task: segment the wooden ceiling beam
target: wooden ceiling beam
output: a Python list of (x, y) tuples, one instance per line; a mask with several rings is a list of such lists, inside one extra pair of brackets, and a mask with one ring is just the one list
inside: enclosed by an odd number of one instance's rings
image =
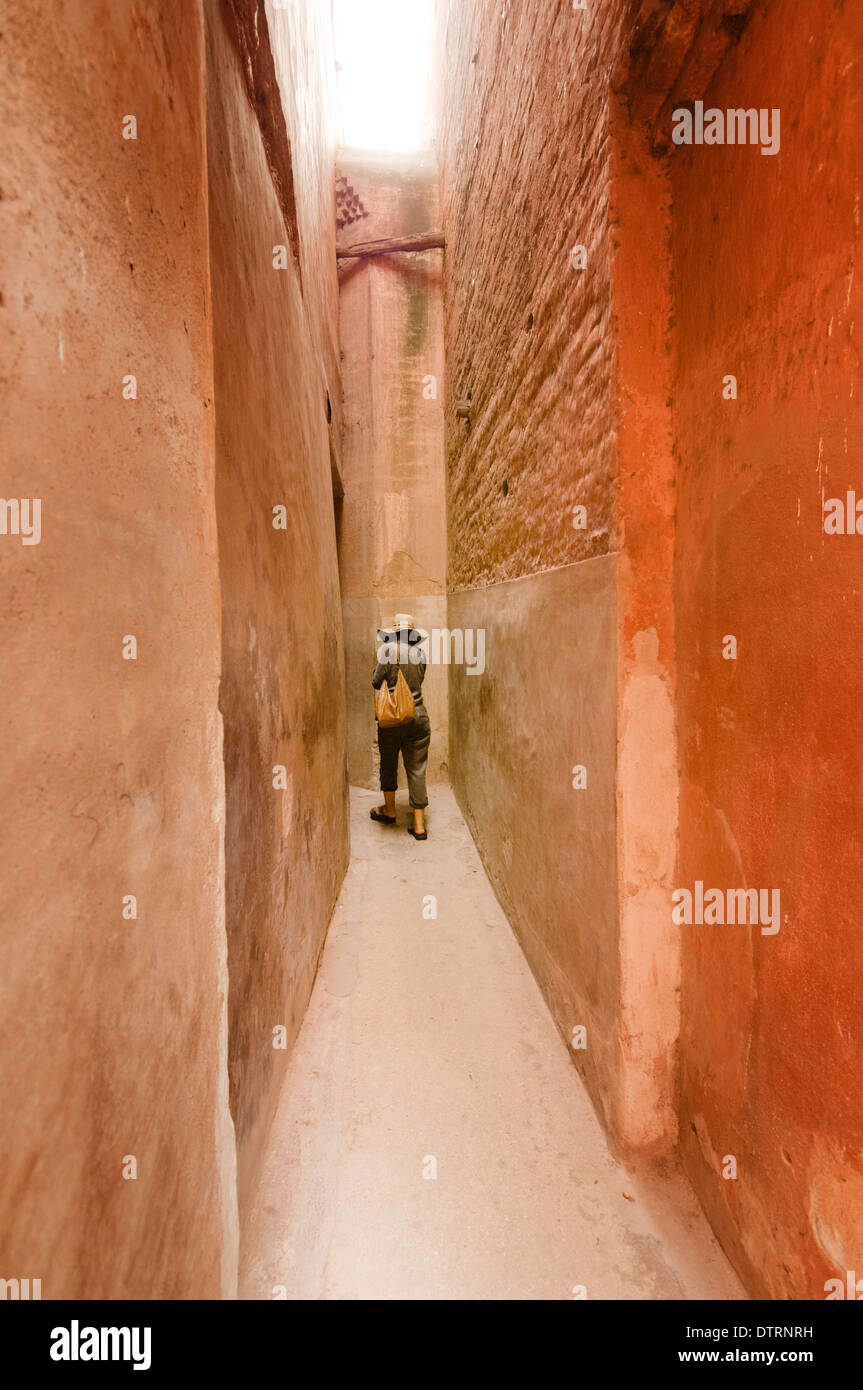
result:
[(397, 252), (418, 252), (445, 247), (445, 235), (443, 231), (426, 232), (399, 237), (391, 237), (355, 244), (347, 247), (337, 248), (337, 258), (342, 259), (377, 256)]

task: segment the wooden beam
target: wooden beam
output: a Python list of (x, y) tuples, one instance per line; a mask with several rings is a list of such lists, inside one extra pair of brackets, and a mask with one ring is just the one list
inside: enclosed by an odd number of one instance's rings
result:
[(431, 249), (445, 247), (445, 235), (442, 230), (426, 233), (421, 233), (400, 237), (390, 237), (362, 243), (357, 243), (351, 246), (337, 249), (337, 259), (378, 256), (395, 252), (419, 252)]

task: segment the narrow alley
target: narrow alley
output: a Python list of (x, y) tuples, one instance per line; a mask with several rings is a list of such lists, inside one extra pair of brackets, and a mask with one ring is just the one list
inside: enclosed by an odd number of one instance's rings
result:
[[(280, 1302), (588, 1302), (594, 1334), (617, 1348), (616, 1303), (654, 1307), (672, 1361), (703, 1333), (748, 1360), (812, 1322), (863, 1296), (863, 934), (860, 929), (863, 750), (857, 731), (863, 626), (863, 393), (860, 386), (863, 5), (854, 0), (15, 0), (0, 0), (0, 397), (3, 419), (0, 573), (4, 751), (0, 976), (0, 1286), (4, 1300), (58, 1306), (56, 1360), (78, 1360), (84, 1304), (119, 1337), (217, 1304), (235, 1352), (296, 1326)], [(648, 1322), (628, 1354), (654, 1353)]]
[(400, 827), (383, 829), (368, 818), (374, 795), (358, 790), (352, 797), (352, 859), (328, 935), (315, 986), (271, 1131), (241, 1265), (241, 1297), (304, 1299), (732, 1299), (745, 1297), (682, 1176), (630, 1171), (615, 1159), (482, 868), (482, 863), (450, 791), (438, 788), (429, 845), (413, 845), (405, 833), (407, 804), (399, 797)]

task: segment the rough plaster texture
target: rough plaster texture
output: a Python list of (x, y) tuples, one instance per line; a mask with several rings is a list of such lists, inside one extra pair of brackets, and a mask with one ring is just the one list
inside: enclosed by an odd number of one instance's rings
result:
[(617, 801), (621, 1006), (621, 1066), (614, 1127), (624, 1143), (644, 1149), (666, 1149), (676, 1141), (676, 1044), (679, 1031), (680, 933), (668, 914), (676, 860), (678, 783), (675, 717), (673, 604), (672, 600), (674, 472), (671, 414), (672, 366), (671, 309), (670, 196), (667, 163), (650, 155), (650, 133), (631, 122), (625, 101), (611, 100), (611, 270), (614, 313), (613, 401), (616, 425), (615, 530), (617, 552), (618, 734)]
[[(675, 861), (677, 780), (673, 706), (671, 356), (663, 337), (671, 321), (668, 176), (611, 86), (627, 72), (626, 6), (571, 7), (473, 2), (441, 6), (442, 195), (448, 244), (445, 263), (448, 523), (451, 626), (464, 589), (495, 625), (495, 640), (512, 646), (493, 653), (494, 678), (485, 694), (455, 676), (451, 726), (453, 780), (480, 847), (562, 1030), (572, 1029), (574, 1000), (590, 1003), (591, 1056), (579, 1059), (595, 1102), (621, 1143), (666, 1151), (675, 1139), (675, 1052), (679, 1015), (679, 950), (666, 910)], [(613, 552), (601, 587), (591, 578), (590, 613), (580, 595), (588, 577), (565, 572)], [(578, 664), (585, 622), (609, 644), (586, 668)], [(526, 739), (522, 713), (536, 697), (545, 713)], [(545, 861), (557, 864), (552, 880), (532, 873), (537, 838)], [(519, 768), (513, 812), (499, 802), (512, 768)], [(586, 765), (590, 794), (572, 787), (570, 768)], [(574, 269), (569, 254), (575, 244), (586, 247), (587, 268)], [(572, 691), (581, 714), (562, 739)], [(529, 853), (510, 853), (507, 840), (519, 833)], [(532, 643), (535, 663), (525, 686), (523, 662)], [(470, 400), (470, 420), (456, 418), (455, 404)], [(612, 789), (595, 819), (597, 787)], [(528, 588), (499, 581), (537, 575)], [(578, 505), (587, 508), (586, 526), (573, 526)], [(533, 826), (534, 796), (545, 809)]]
[(615, 76), (621, 89), (626, 91), (629, 112), (633, 123), (650, 130), (652, 148), (661, 152), (671, 149), (672, 112), (680, 101), (691, 101), (703, 90), (731, 47), (738, 41), (756, 4), (763, 6), (766, 0), (636, 0), (631, 12), (631, 24), (626, 52), (622, 57)]
[[(461, 0), (440, 10), (449, 395), (443, 396), (440, 252), (344, 268), (341, 298), (350, 474), (341, 532), (352, 764), (362, 782), (375, 777), (366, 642), (380, 619), (409, 606), (424, 626), (445, 624), (442, 428), (446, 401), (451, 625), (486, 628), (488, 674), (451, 673), (455, 785), (486, 865), (562, 1033), (584, 1022), (589, 1049), (569, 1052), (612, 1132), (643, 1149), (671, 1143), (680, 947), (683, 951), (682, 1136), (687, 1167), (721, 1241), (756, 1294), (822, 1298), (825, 1280), (857, 1267), (863, 1232), (863, 1138), (855, 1082), (861, 1023), (855, 900), (861, 769), (854, 739), (854, 657), (861, 640), (858, 538), (823, 535), (821, 503), (853, 486), (860, 431), (855, 345), (860, 96), (850, 88), (863, 34), (853, 5), (651, 0), (637, 9)], [(221, 704), (225, 717), (232, 1086), (246, 1211), (287, 1054), (271, 1050), (274, 1023), (296, 1036), (346, 857), (343, 676), (330, 471), (340, 452), (329, 17), (326, 1), (208, 3), (210, 239), (207, 234), (203, 35), (197, 10), (121, 0), (92, 19), (72, 3), (3, 19), (13, 98), (4, 105), (2, 379), (10, 451), (3, 491), (43, 500), (41, 545), (0, 536), (7, 691), (6, 929), (0, 947), (0, 1053), (6, 1126), (0, 1163), (0, 1276), (42, 1278), (44, 1297), (215, 1297), (234, 1293), (237, 1232), (233, 1134), (228, 1095)], [(419, 1230), (420, 1266), (401, 1237), (415, 1191), (364, 1122), (384, 1070), (373, 1049), (332, 1069), (330, 1113), (287, 1200), (312, 1202), (296, 1287), (330, 1298), (395, 1287), (404, 1295), (452, 1296), (455, 1278), (438, 1253), (476, 1208), (472, 1175)], [(350, 1032), (350, 994), (369, 1008), (398, 997), (415, 1030), (415, 955), (371, 933), (376, 977), (358, 968), (368, 920), (347, 898), (323, 985), (340, 1003), (311, 1016), (344, 1031), (311, 1056), (329, 1064)], [(425, 230), (438, 221), (432, 169), (353, 156), (343, 162), (368, 207), (362, 237)], [(698, 95), (718, 105), (782, 107), (783, 149), (669, 149), (670, 108)], [(670, 927), (668, 889), (694, 882), (781, 888), (782, 931)], [(519, 1296), (550, 1276), (533, 1194), (515, 1184), (501, 1198), (522, 1216), (525, 1286), (495, 1281), (483, 1228), (459, 1274), (461, 1296)], [(648, 1231), (613, 1225), (639, 1297), (702, 1288), (669, 1269)], [(435, 809), (453, 898), (471, 923), (489, 909), (454, 817)], [(453, 978), (461, 930), (420, 981), (420, 1015), (435, 971), (443, 999), (466, 987), (474, 1012), (493, 963), (475, 942)], [(260, 122), (279, 94), (258, 80), (268, 17), (285, 110), (281, 199)], [(561, 1097), (543, 1132), (574, 1151), (557, 1119), (577, 1103), (543, 1060), (539, 1084)], [(446, 671), (429, 678), (436, 766), (445, 755)], [(443, 1069), (435, 1078), (442, 1127), (462, 1083)], [(398, 1200), (377, 1206), (366, 1178), (376, 1160)], [(538, 1176), (551, 1204), (573, 1178), (545, 1164)], [(672, 609), (672, 427), (679, 459)], [(538, 633), (555, 639), (551, 676), (536, 673)], [(416, 1092), (416, 1068), (392, 1034), (386, 1052), (405, 1058), (404, 1095)], [(520, 1021), (533, 1007), (513, 975), (505, 993)], [(680, 727), (681, 862), (673, 871)], [(232, 39), (231, 15), (244, 12), (255, 51)], [(277, 273), (271, 246), (284, 240), (299, 258)], [(504, 1030), (475, 1063), (511, 1056)], [(574, 1238), (609, 1207), (577, 1209)], [(345, 1183), (346, 1201), (319, 1187), (321, 1171)], [(288, 533), (270, 527), (276, 502), (289, 506)], [(720, 660), (724, 633), (738, 636), (738, 661)], [(215, 378), (211, 358), (208, 247), (212, 260)], [(138, 661), (121, 661), (124, 634), (138, 636)], [(726, 1153), (741, 1164), (737, 1183), (719, 1177)], [(120, 396), (125, 371), (138, 375), (138, 400)], [(570, 788), (573, 763), (588, 766), (587, 790)], [(438, 375), (438, 401), (422, 400), (425, 372)], [(738, 375), (739, 400), (721, 399), (726, 372)], [(120, 138), (128, 111), (140, 122), (137, 142)], [(351, 891), (377, 892), (360, 862)], [(288, 791), (271, 788), (275, 763), (288, 767)], [(586, 270), (568, 264), (574, 243), (588, 247)], [(293, 1094), (315, 1102), (314, 1068)], [(588, 506), (586, 531), (571, 528), (574, 504)], [(138, 920), (120, 916), (127, 892), (137, 895)], [(375, 833), (360, 799), (366, 859)], [(619, 1176), (600, 1156), (604, 1189)]]
[[(442, 162), (445, 218), (449, 581), (456, 590), (579, 560), (594, 547), (615, 549), (616, 835), (620, 1041), (617, 1078), (586, 1079), (622, 1141), (660, 1149), (674, 1141), (678, 987), (682, 980), (682, 1135), (690, 1171), (718, 1232), (754, 1291), (776, 1297), (823, 1297), (824, 1280), (860, 1263), (863, 1147), (853, 1082), (860, 1027), (853, 912), (860, 776), (848, 724), (854, 707), (853, 654), (860, 645), (858, 538), (823, 535), (821, 502), (854, 487), (853, 454), (859, 444), (854, 259), (860, 231), (856, 189), (848, 174), (860, 145), (860, 97), (848, 86), (860, 45), (861, 17), (854, 7), (710, 0), (601, 8), (572, 43), (568, 7), (466, 2), (441, 5)], [(787, 919), (776, 939), (742, 928), (675, 930), (670, 921), (670, 889), (697, 879), (723, 886), (780, 887)], [(523, 735), (497, 680), (493, 693), (495, 745), (477, 733), (489, 711), (453, 691), (452, 762), (463, 806), (479, 800), (495, 763), (513, 764)], [(697, 97), (720, 107), (781, 107), (783, 149), (773, 158), (751, 147), (670, 148), (671, 109)], [(542, 914), (523, 874), (507, 863), (498, 805), (492, 815), (470, 817), (486, 863), (525, 943)], [(551, 522), (562, 500), (588, 505), (588, 531), (555, 535)], [(563, 232), (588, 247), (588, 267), (575, 282), (564, 273)], [(725, 1183), (718, 1172), (726, 1152), (741, 1162), (741, 1180)], [(720, 659), (724, 633), (740, 642), (737, 662)], [(737, 374), (739, 400), (722, 400), (722, 377)], [(451, 406), (471, 395), (472, 421), (457, 421)], [(568, 962), (573, 986), (582, 984), (583, 961)], [(674, 868), (679, 801), (681, 845)]]
[[(620, 983), (615, 840), (616, 577), (613, 557), (613, 436), (607, 83), (589, 79), (597, 57), (588, 30), (608, 57), (615, 45), (616, 17), (565, 13), (565, 7), (474, 1), (450, 5), (440, 30), (441, 194), (448, 245), (445, 258), (446, 438), (450, 624), (486, 627), (486, 673), (478, 678), (454, 670), (450, 681), (452, 782), (492, 880), (564, 1037), (578, 1024), (588, 1028), (588, 1047), (572, 1055), (605, 1122), (613, 1124), (619, 1071)], [(569, 254), (576, 243), (587, 248), (587, 269), (573, 270)], [(574, 790), (572, 768), (587, 767), (587, 790)], [(575, 505), (587, 507), (587, 528), (573, 527)], [(470, 419), (456, 418), (456, 404), (469, 403)]]
[[(449, 585), (457, 589), (512, 578), (609, 552), (613, 534), (612, 303), (609, 267), (608, 69), (617, 50), (621, 5), (594, 6), (588, 13), (560, 4), (537, 5), (518, 0), (460, 0), (449, 7), (440, 93), (442, 198), (448, 243), (445, 261)], [(587, 248), (587, 269), (573, 269), (569, 254), (577, 244)], [(587, 507), (587, 526), (577, 530), (572, 525), (575, 505)], [(471, 420), (455, 419), (455, 404), (470, 398)]]
[[(863, 1241), (863, 1127), (859, 1096), (863, 955), (859, 925), (861, 786), (858, 659), (862, 644), (860, 536), (825, 536), (821, 502), (860, 485), (860, 376), (859, 189), (851, 174), (863, 157), (859, 69), (863, 24), (859, 5), (778, 2), (757, 7), (739, 44), (703, 96), (710, 105), (781, 108), (782, 150), (769, 158), (751, 146), (682, 148), (672, 153), (675, 316), (678, 328), (676, 423), (680, 454), (675, 585), (682, 781), (680, 883), (781, 889), (782, 926), (776, 937), (742, 926), (684, 928), (682, 1134), (689, 1171), (722, 1240), (756, 1294), (780, 1298), (824, 1298), (824, 1280), (859, 1268)], [(722, 1181), (719, 1168), (726, 1153), (738, 1157), (739, 1181)], [(739, 379), (738, 400), (722, 400), (722, 377), (731, 372)], [(724, 634), (738, 637), (737, 661), (720, 657)]]
[[(459, 750), (452, 764), (453, 785), (492, 882), (564, 1037), (570, 1042), (574, 1025), (587, 1026), (587, 1047), (571, 1054), (599, 1110), (610, 1123), (617, 1089), (620, 976), (618, 954), (615, 842), (615, 560), (601, 556), (591, 562), (449, 596), (451, 626), (486, 629), (486, 670), (482, 676), (469, 675), (464, 667), (452, 667), (450, 697), (453, 746)], [(587, 767), (587, 787), (577, 791), (572, 787), (574, 765)], [(553, 676), (544, 671), (536, 653), (551, 644)], [(566, 642), (557, 641), (566, 614)]]
[(336, 146), (336, 77), (331, 0), (291, 0), (290, 6), (277, 8), (266, 0), (266, 18), (289, 139), (303, 291), (303, 306), (308, 332), (315, 347), (314, 359), (323, 403), (329, 393), (331, 412), (330, 441), (337, 462), (341, 448), (342, 412), (338, 326), (338, 280), (334, 270), (336, 223), (334, 165)]
[[(199, 8), (152, 0), (109, 5), (10, 6), (3, 19), (2, 382), (5, 445), (4, 494), (42, 499), (42, 540), (27, 548), (16, 535), (0, 536), (4, 675), (4, 927), (0, 940), (0, 1055), (3, 1121), (0, 1163), (0, 1276), (41, 1279), (43, 1298), (217, 1298), (235, 1291), (237, 1242), (233, 1138), (226, 1086), (226, 960), (221, 839), (224, 813), (221, 726), (217, 706), (220, 653), (205, 175), (203, 36)], [(122, 118), (137, 116), (138, 140), (121, 139)], [(122, 377), (137, 376), (138, 399), (122, 399)], [(120, 657), (126, 635), (137, 637), (137, 661)], [(123, 897), (137, 898), (137, 920), (123, 919)], [(137, 1180), (121, 1176), (126, 1155), (137, 1158)]]
[[(576, 1283), (593, 1299), (741, 1299), (744, 1293), (709, 1231), (689, 1186), (672, 1166), (624, 1165), (614, 1158), (486, 877), (450, 790), (442, 788), (429, 814), (432, 838), (417, 846), (406, 836), (406, 795), (397, 798), (402, 829), (393, 832), (369, 821), (372, 792), (352, 792), (354, 851), (267, 1148), (263, 1177), (242, 1250), (240, 1297), (267, 1300), (279, 1283), (290, 1300), (571, 1300)], [(437, 919), (423, 918), (421, 892), (437, 895)]]
[[(344, 400), (343, 476), (344, 492), (339, 529), (339, 554), (347, 663), (350, 779), (357, 785), (376, 786), (377, 751), (370, 675), (375, 663), (375, 628), (398, 611), (412, 613), (421, 627), (446, 627), (446, 546), (443, 402), (442, 254), (441, 250), (343, 262), (340, 271), (340, 330)], [(341, 233), (343, 243), (430, 230), (439, 226), (437, 165), (432, 155), (383, 155), (341, 150), (337, 162), (369, 213), (358, 226)], [(423, 689), (433, 729), (428, 763), (430, 781), (442, 777), (447, 763), (447, 669), (441, 664), (430, 668)]]
[[(207, 8), (208, 147), (216, 409), (216, 491), (223, 604), (223, 665), (220, 703), (224, 718), (227, 803), (226, 846), (226, 914), (229, 946), (231, 1100), (237, 1131), (240, 1205), (247, 1201), (288, 1052), (273, 1047), (273, 1028), (284, 1025), (289, 1049), (306, 1007), (320, 950), (347, 860), (344, 674), (328, 432), (319, 334), (312, 334), (293, 259), (283, 270), (273, 268), (273, 244), (285, 244), (284, 223), (267, 164), (256, 116), (246, 97), (228, 7)], [(323, 98), (311, 75), (302, 100), (307, 105)], [(273, 528), (273, 507), (287, 507), (287, 530)], [(274, 768), (286, 769), (286, 789), (274, 788)], [(326, 145), (318, 153), (333, 187)], [(303, 206), (304, 184), (296, 189), (298, 209)]]

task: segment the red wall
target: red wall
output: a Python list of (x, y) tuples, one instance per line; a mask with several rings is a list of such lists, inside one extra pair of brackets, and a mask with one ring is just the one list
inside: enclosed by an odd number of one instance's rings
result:
[[(755, 1292), (768, 1297), (824, 1298), (824, 1280), (863, 1267), (863, 1119), (859, 1102), (863, 960), (858, 897), (863, 796), (858, 725), (863, 536), (826, 536), (822, 526), (822, 499), (863, 487), (860, 447), (860, 282), (853, 271), (860, 226), (861, 110), (860, 66), (863, 11), (851, 3), (762, 4), (706, 93), (691, 93), (718, 107), (781, 108), (781, 150), (767, 157), (755, 146), (675, 148), (671, 153), (674, 310), (677, 329), (676, 434), (679, 452), (675, 582), (681, 776), (679, 886), (780, 888), (783, 924), (775, 937), (745, 926), (683, 927), (682, 1137), (688, 1170), (722, 1240)], [(727, 1153), (738, 1158), (738, 1180), (723, 1180), (719, 1167)], [(722, 377), (738, 377), (738, 400), (722, 400)], [(724, 635), (738, 638), (737, 660), (721, 659)]]

